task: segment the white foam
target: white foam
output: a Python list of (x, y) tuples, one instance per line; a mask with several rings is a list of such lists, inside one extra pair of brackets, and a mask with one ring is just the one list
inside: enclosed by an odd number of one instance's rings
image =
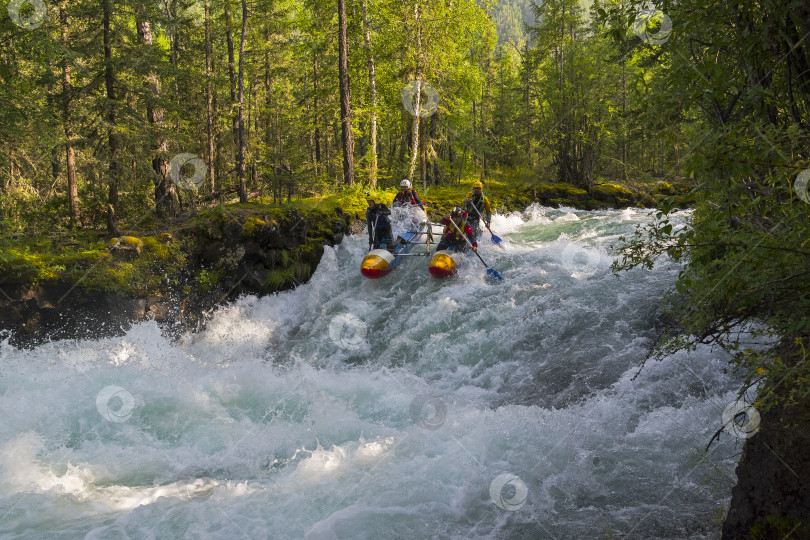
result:
[[(493, 230), (506, 240), (500, 249), (484, 241), (480, 255), (506, 278), (501, 284), (486, 280), (481, 262), (471, 254), (455, 278), (430, 279), (424, 259), (411, 258), (384, 280), (364, 280), (357, 270), (367, 239), (359, 234), (326, 251), (309, 284), (265, 298), (245, 297), (217, 311), (203, 331), (172, 343), (154, 323), (136, 324), (122, 337), (50, 343), (28, 351), (1, 344), (0, 413), (0, 507), (25, 510), (0, 523), (0, 536), (135, 537), (234, 536), (290, 538), (344, 536), (387, 537), (395, 529), (410, 537), (543, 536), (536, 517), (556, 537), (587, 537), (626, 532), (651, 509), (647, 505), (674, 491), (655, 517), (633, 532), (644, 537), (669, 537), (685, 518), (717, 532), (710, 519), (727, 500), (725, 483), (714, 491), (700, 481), (714, 467), (733, 476), (735, 441), (724, 437), (712, 456), (712, 465), (694, 469), (695, 453), (719, 427), (724, 406), (734, 397), (740, 381), (722, 370), (728, 358), (707, 348), (648, 362), (638, 379), (632, 380), (655, 338), (655, 300), (673, 283), (680, 265), (665, 261), (651, 272), (634, 272), (619, 280), (609, 273), (608, 235), (629, 234), (649, 213), (632, 210), (593, 213), (537, 207), (493, 219)], [(516, 513), (499, 509), (489, 497), (490, 482), (502, 472), (517, 475), (529, 488), (525, 507)], [(130, 393), (134, 409), (124, 422), (98, 412), (97, 395), (111, 385)], [(330, 335), (330, 324), (340, 315), (354, 316), (367, 330), (356, 347)], [(597, 264), (574, 270), (563, 256), (568, 245), (599, 256)]]

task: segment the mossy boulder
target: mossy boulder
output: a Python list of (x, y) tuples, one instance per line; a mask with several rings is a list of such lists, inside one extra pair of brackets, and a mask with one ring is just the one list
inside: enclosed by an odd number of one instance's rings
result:
[(615, 184), (602, 183), (593, 185), (593, 192), (604, 197), (615, 197), (623, 195), (632, 196), (633, 192), (628, 188)]
[(615, 208), (622, 208), (636, 205), (637, 197), (635, 193), (628, 188), (615, 184), (603, 183), (605, 184), (595, 184), (593, 187), (593, 198), (606, 203)]
[(528, 206), (531, 201), (551, 206), (563, 206), (589, 210), (596, 210), (614, 208), (639, 207), (643, 208), (659, 206), (669, 197), (675, 197), (676, 205), (685, 207), (693, 204), (692, 198), (688, 195), (689, 189), (688, 185), (681, 186), (659, 181), (659, 183), (646, 185), (639, 188), (610, 183), (597, 183), (592, 186), (590, 193), (583, 189), (565, 183), (535, 183), (521, 188), (522, 194), (528, 195), (529, 202), (524, 203), (518, 196), (505, 197), (507, 208)]
[(256, 232), (257, 228), (261, 228), (268, 225), (267, 221), (264, 220), (257, 217), (249, 217), (244, 223), (242, 227), (242, 235), (247, 237), (252, 235)]
[(139, 238), (131, 236), (123, 236), (118, 239), (118, 244), (129, 246), (140, 247), (143, 245), (143, 241)]
[(242, 292), (267, 293), (287, 289), (307, 280), (317, 266), (323, 251), (323, 246), (339, 243), (348, 230), (352, 218), (339, 207), (287, 208), (249, 203), (228, 206), (227, 211), (214, 209), (203, 211), (176, 232), (182, 235), (192, 254), (193, 263), (205, 269), (204, 274), (197, 271), (195, 281), (207, 288), (219, 288), (236, 295)]
[(7, 284), (30, 283), (36, 284), (41, 276), (41, 267), (35, 255), (23, 252), (19, 250), (7, 250), (0, 253), (0, 284), (5, 285)]
[(115, 259), (119, 261), (131, 261), (141, 254), (144, 246), (144, 242), (138, 238), (130, 236), (123, 236), (116, 239), (111, 240), (108, 249)]
[(539, 183), (531, 186), (526, 190), (531, 192), (531, 200), (536, 201), (549, 206), (564, 206), (576, 208), (585, 208), (585, 203), (590, 197), (587, 191), (569, 184), (561, 183), (551, 184)]
[(588, 200), (589, 196), (587, 191), (568, 184), (558, 183), (553, 186), (557, 190), (561, 197), (569, 200), (580, 201)]
[(672, 196), (677, 194), (677, 190), (673, 186), (671, 183), (664, 181), (657, 181), (655, 184), (655, 188), (656, 192), (665, 195)]

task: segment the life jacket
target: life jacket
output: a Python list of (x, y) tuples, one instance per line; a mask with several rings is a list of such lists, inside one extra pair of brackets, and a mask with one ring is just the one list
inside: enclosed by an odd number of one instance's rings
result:
[(400, 191), (395, 198), (395, 202), (401, 205), (408, 203), (412, 205), (416, 205), (420, 204), (418, 197), (414, 189), (410, 189), (404, 192)]
[(450, 221), (446, 226), (442, 237), (455, 244), (460, 243), (466, 243), (467, 236), (465, 232), (466, 227), (469, 226), (466, 219), (462, 219), (455, 227), (451, 216)]
[(468, 216), (472, 221), (477, 222), (480, 216), (481, 219), (486, 219), (487, 215), (487, 208), (489, 202), (486, 197), (483, 193), (477, 203), (474, 198), (474, 194), (471, 192), (466, 195), (471, 201), (468, 205), (474, 206), (478, 213), (473, 210), (472, 212), (468, 212)]

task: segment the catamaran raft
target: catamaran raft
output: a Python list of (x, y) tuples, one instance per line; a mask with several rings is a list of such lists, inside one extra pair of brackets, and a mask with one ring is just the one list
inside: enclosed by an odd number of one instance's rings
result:
[[(429, 257), (428, 270), (431, 276), (439, 279), (448, 278), (456, 274), (460, 265), (465, 257), (464, 244), (449, 245), (446, 241), (439, 242), (439, 249), (431, 254), (430, 247), (433, 242), (433, 236), (439, 231), (433, 231), (433, 227), (442, 227), (442, 238), (454, 233), (456, 240), (463, 239), (471, 248), (472, 245), (464, 229), (470, 227), (462, 220), (458, 225), (451, 219), (445, 218), (442, 223), (431, 223), (421, 209), (418, 215), (414, 211), (410, 212), (406, 209), (402, 209), (407, 213), (405, 219), (410, 218), (409, 230), (392, 241), (386, 242), (379, 246), (372, 246), (361, 262), (361, 274), (368, 279), (378, 279), (388, 275), (407, 257)], [(475, 253), (487, 269), (487, 276), (498, 280), (502, 279), (498, 272), (488, 267), (476, 250)], [(415, 247), (424, 245), (426, 250), (413, 252)], [(373, 228), (369, 239), (379, 238)], [(379, 220), (369, 220), (370, 226), (374, 228), (374, 222)], [(454, 216), (457, 210), (461, 213), (461, 209), (454, 209)], [(452, 226), (458, 234), (452, 232)], [(391, 250), (389, 244), (395, 246)]]

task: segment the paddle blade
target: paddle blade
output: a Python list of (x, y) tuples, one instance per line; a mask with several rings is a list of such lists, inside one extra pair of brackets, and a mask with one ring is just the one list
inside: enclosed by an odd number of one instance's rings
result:
[(497, 246), (500, 246), (502, 239), (499, 237), (491, 233), (491, 239), (493, 243)]
[(487, 277), (493, 279), (497, 281), (503, 281), (503, 279), (499, 273), (495, 270), (491, 268), (487, 268), (486, 275), (487, 273)]

